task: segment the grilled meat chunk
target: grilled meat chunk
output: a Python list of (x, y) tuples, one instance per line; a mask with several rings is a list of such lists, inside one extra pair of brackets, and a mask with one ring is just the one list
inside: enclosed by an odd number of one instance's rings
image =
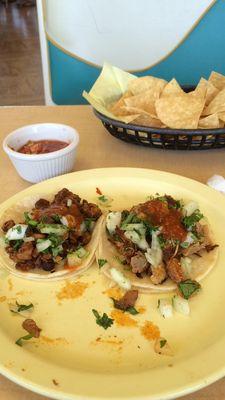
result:
[(15, 225), (15, 224), (14, 220), (9, 220), (5, 222), (2, 226), (3, 233), (4, 232), (6, 232)]
[(177, 258), (173, 258), (169, 260), (166, 266), (167, 272), (170, 279), (177, 283), (178, 283), (181, 281), (185, 280), (185, 276), (180, 263), (178, 259)]
[(33, 260), (23, 260), (25, 261), (21, 261), (16, 263), (15, 268), (21, 271), (26, 272), (27, 272), (35, 268), (35, 261)]
[(145, 256), (144, 255), (141, 251), (137, 251), (135, 255), (131, 257), (131, 259), (130, 263), (132, 268), (132, 272), (135, 273), (140, 273), (145, 272), (149, 265), (147, 261)]
[(17, 254), (17, 260), (19, 261), (30, 260), (32, 259), (33, 249), (34, 251), (34, 246), (33, 242), (26, 242), (21, 245), (22, 246), (18, 249)]
[(101, 215), (102, 213), (100, 209), (96, 204), (90, 203), (85, 200), (83, 200), (81, 208), (82, 212), (84, 213), (86, 217), (91, 218), (98, 219)]
[(123, 231), (118, 227), (116, 227), (115, 232), (116, 233), (112, 236), (110, 236), (109, 240), (113, 243), (118, 250), (121, 255), (123, 255), (128, 265), (131, 261), (131, 258), (135, 255), (137, 251), (137, 247), (136, 246), (131, 240), (127, 239), (125, 235), (124, 236), (124, 231)]
[(38, 209), (42, 209), (46, 208), (50, 206), (50, 202), (48, 200), (44, 199), (39, 199), (35, 204), (35, 208)]
[(156, 267), (151, 267), (152, 275), (150, 277), (151, 282), (156, 285), (159, 284), (161, 284), (167, 277), (166, 269), (165, 268), (163, 264), (161, 264)]
[(64, 188), (58, 192), (55, 196), (53, 202), (53, 204), (62, 205), (68, 206), (68, 200), (71, 200), (72, 204), (80, 204), (81, 199), (80, 198), (79, 196), (73, 193), (67, 189), (65, 188)]

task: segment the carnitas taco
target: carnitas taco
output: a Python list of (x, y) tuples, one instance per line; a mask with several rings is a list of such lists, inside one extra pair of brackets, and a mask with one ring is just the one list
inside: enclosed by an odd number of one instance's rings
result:
[(101, 223), (103, 218), (101, 210), (98, 206), (80, 198), (79, 196), (64, 188), (53, 196), (44, 196), (44, 198), (28, 197), (5, 211), (0, 218), (1, 234), (1, 242), (0, 253), (1, 265), (16, 275), (32, 279), (53, 279), (63, 277), (69, 274), (79, 274), (85, 270), (92, 264), (99, 239)]
[(218, 251), (218, 246), (214, 241), (208, 222), (200, 211), (197, 203), (192, 201), (185, 204), (181, 201), (175, 199), (168, 195), (162, 196), (153, 196), (146, 202), (135, 206), (128, 210), (109, 212), (102, 226), (102, 232), (97, 255), (99, 264), (103, 273), (127, 289), (134, 287), (143, 291), (156, 292), (173, 291), (178, 286), (182, 287), (183, 282), (190, 284), (201, 281), (215, 265)]

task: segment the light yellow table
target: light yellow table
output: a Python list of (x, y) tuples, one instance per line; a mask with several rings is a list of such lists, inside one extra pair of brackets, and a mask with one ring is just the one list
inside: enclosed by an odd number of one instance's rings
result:
[[(76, 162), (75, 166), (75, 170), (79, 170), (102, 167), (137, 167), (157, 169), (183, 175), (204, 182), (214, 174), (220, 174), (225, 176), (225, 150), (197, 151), (192, 152), (184, 151), (165, 151), (146, 148), (125, 143), (116, 139), (107, 133), (101, 124), (94, 116), (89, 106), (67, 106), (53, 107), (38, 106), (34, 107), (5, 107), (0, 108), (0, 143), (10, 131), (27, 124), (46, 122), (55, 122), (68, 124), (76, 128), (80, 135), (80, 143)], [(7, 157), (0, 147), (0, 202), (31, 185), (19, 177)], [(3, 377), (0, 377), (0, 400), (41, 400), (46, 398), (32, 393), (12, 383)], [(184, 400), (225, 400), (225, 378), (194, 394), (183, 397)]]

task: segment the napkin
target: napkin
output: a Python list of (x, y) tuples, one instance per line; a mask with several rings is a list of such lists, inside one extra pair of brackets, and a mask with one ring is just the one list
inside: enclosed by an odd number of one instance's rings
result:
[(217, 175), (213, 175), (212, 177), (207, 180), (207, 185), (224, 194), (225, 194), (225, 180), (223, 176)]

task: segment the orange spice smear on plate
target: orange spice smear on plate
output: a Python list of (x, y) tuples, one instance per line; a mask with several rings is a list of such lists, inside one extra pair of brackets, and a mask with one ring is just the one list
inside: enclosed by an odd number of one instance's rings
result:
[(141, 328), (140, 327), (141, 333), (147, 340), (154, 340), (159, 338), (160, 336), (160, 331), (157, 325), (156, 325), (149, 321), (145, 321), (145, 323)]
[(127, 314), (120, 310), (119, 310), (116, 309), (111, 312), (111, 316), (115, 321), (117, 325), (127, 327), (133, 327), (137, 326), (137, 321), (136, 321)]
[(87, 283), (76, 281), (78, 282), (66, 282), (65, 286), (56, 294), (58, 295), (56, 295), (59, 300), (68, 299), (72, 299), (77, 298), (82, 296), (85, 290), (88, 286), (88, 284)]

